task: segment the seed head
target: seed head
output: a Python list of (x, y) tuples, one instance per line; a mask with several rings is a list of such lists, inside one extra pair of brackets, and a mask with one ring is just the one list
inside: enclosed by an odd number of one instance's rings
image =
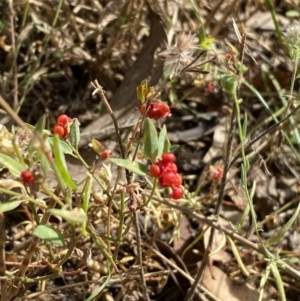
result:
[(179, 74), (182, 69), (187, 65), (192, 62), (194, 53), (197, 48), (198, 50), (197, 41), (194, 36), (196, 35), (180, 33), (176, 41), (175, 45), (171, 46), (167, 46), (165, 50), (158, 55), (165, 57), (165, 68), (170, 70), (170, 77), (171, 79)]
[(300, 25), (298, 21), (293, 21), (292, 25), (288, 28), (287, 29), (285, 34), (284, 35), (283, 39), (284, 43), (288, 45), (293, 55), (294, 55), (296, 51), (296, 54), (299, 54), (300, 50)]

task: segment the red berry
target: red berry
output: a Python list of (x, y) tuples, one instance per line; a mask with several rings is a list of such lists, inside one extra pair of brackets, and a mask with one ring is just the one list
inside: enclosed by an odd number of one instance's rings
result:
[(105, 149), (103, 150), (99, 153), (100, 157), (102, 160), (106, 160), (106, 159), (110, 158), (111, 152), (109, 149)]
[(180, 174), (176, 173), (175, 176), (176, 174), (176, 178), (173, 184), (173, 185), (178, 186), (182, 184), (182, 178)]
[(59, 116), (58, 115), (57, 121), (58, 125), (60, 125), (64, 127), (65, 127), (70, 120), (70, 119), (67, 115), (63, 114)]
[(181, 186), (172, 186), (172, 191), (171, 198), (173, 199), (177, 199), (175, 200), (182, 198), (184, 193), (183, 187)]
[(163, 103), (160, 103), (159, 107), (158, 108), (159, 111), (162, 117), (166, 117), (170, 115), (170, 108), (167, 104)]
[(165, 153), (163, 153), (162, 156), (162, 161), (165, 163), (171, 163), (175, 161), (176, 159), (175, 155), (173, 153), (169, 152)]
[(161, 118), (161, 115), (158, 109), (158, 107), (157, 103), (153, 103), (151, 104), (150, 105), (147, 113), (147, 117), (149, 117), (149, 118), (157, 120), (157, 119)]
[[(148, 109), (147, 114), (146, 116), (152, 119), (156, 119), (155, 120), (166, 117), (170, 116), (170, 109), (168, 105), (164, 103), (158, 102), (157, 101), (151, 103)], [(146, 104), (142, 104), (138, 109), (142, 114), (144, 113), (146, 108)]]
[(177, 173), (171, 172), (167, 172), (162, 175), (162, 180), (161, 182), (163, 187), (170, 186), (178, 186), (182, 184), (182, 180), (181, 176)]
[(210, 174), (212, 181), (217, 183), (218, 182), (220, 181), (223, 175), (223, 168), (219, 167), (210, 166)]
[(28, 170), (26, 170), (21, 173), (21, 178), (24, 184), (29, 184), (34, 182), (35, 180), (35, 178), (32, 172)]
[(207, 84), (209, 85), (205, 88), (205, 92), (210, 93), (214, 92), (215, 88), (215, 86), (214, 85), (210, 83), (211, 84)]
[(150, 175), (153, 177), (159, 177), (161, 173), (161, 171), (160, 167), (156, 164), (152, 164), (150, 167)]
[(59, 137), (64, 138), (65, 138), (65, 135), (67, 130), (63, 127), (60, 125), (56, 125), (55, 124), (54, 129), (53, 131), (55, 135), (56, 133)]
[(176, 173), (178, 169), (176, 164), (171, 162), (172, 163), (165, 163), (164, 161), (160, 160), (157, 164), (161, 169), (161, 173), (169, 172), (173, 172)]
[(138, 110), (142, 113), (140, 114), (144, 114), (144, 113), (146, 106), (146, 104), (145, 103), (143, 104), (142, 105), (138, 107)]

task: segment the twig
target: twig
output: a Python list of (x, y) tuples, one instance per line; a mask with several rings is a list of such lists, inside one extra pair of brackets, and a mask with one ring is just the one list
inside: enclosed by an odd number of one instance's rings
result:
[[(5, 264), (5, 245), (4, 247), (5, 241), (5, 224), (4, 215), (2, 211), (0, 211), (0, 230), (1, 228), (0, 235), (0, 274), (2, 277), (5, 276), (6, 267)], [(6, 301), (7, 299), (7, 283), (6, 279), (1, 279), (1, 301)]]
[[(35, 253), (36, 247), (40, 239), (38, 237), (34, 236), (32, 238), (26, 254), (23, 259), (19, 270), (19, 274), (21, 278), (24, 277), (27, 270), (31, 261), (32, 257)], [(17, 294), (19, 287), (20, 282), (18, 281), (14, 281), (14, 282), (7, 300), (11, 300), (11, 298)], [(43, 216), (40, 222), (40, 225), (46, 225), (51, 215), (50, 211), (46, 211)], [(55, 204), (56, 206), (56, 201), (52, 198), (49, 204), (48, 209), (54, 208)], [(57, 188), (55, 192), (55, 196), (59, 194), (59, 188)]]
[(138, 259), (140, 267), (140, 273), (142, 285), (143, 292), (145, 300), (150, 301), (149, 295), (148, 294), (146, 282), (145, 278), (143, 265), (142, 256), (141, 240), (139, 224), (137, 212), (135, 211), (133, 211), (133, 217), (136, 235), (137, 245), (137, 251)]
[[(214, 221), (217, 221), (220, 213), (220, 210), (224, 194), (227, 179), (227, 175), (229, 170), (230, 159), (232, 150), (232, 144), (235, 130), (236, 118), (236, 114), (235, 107), (233, 107), (230, 124), (229, 134), (226, 152), (225, 151), (224, 168), (223, 175), (220, 184), (220, 188), (217, 202), (214, 214)], [(193, 297), (197, 289), (197, 287), (200, 283), (207, 265), (212, 246), (215, 231), (215, 227), (212, 227), (209, 238), (207, 247), (203, 256), (202, 262), (200, 267), (198, 271), (193, 284), (189, 290), (185, 299), (185, 301), (193, 300)]]
[(116, 118), (113, 111), (104, 94), (103, 88), (100, 85), (96, 79), (94, 83), (90, 83), (97, 89), (93, 92), (97, 92), (100, 96), (107, 110), (110, 115), (114, 125), (116, 136), (117, 134), (117, 139), (121, 155), (122, 158), (125, 158), (125, 154), (123, 146), (117, 119)]
[(13, 71), (12, 69), (13, 74), (14, 90), (14, 95), (13, 108), (16, 109), (18, 105), (18, 86), (17, 67), (17, 62), (16, 49), (15, 32), (14, 19), (13, 0), (9, 0), (10, 18), (11, 39), (12, 50), (13, 60), (13, 66), (12, 64)]
[[(233, 108), (230, 123), (229, 134), (227, 143), (227, 147), (225, 151), (224, 166), (223, 174), (221, 179), (219, 192), (217, 202), (214, 213), (214, 221), (217, 222), (220, 214), (220, 211), (224, 195), (227, 178), (230, 166), (230, 162), (232, 151), (233, 140), (235, 132), (237, 113), (236, 104)], [(201, 282), (204, 273), (209, 260), (209, 254), (211, 253), (215, 232), (215, 228), (212, 227), (209, 237), (207, 246), (199, 269), (195, 277), (195, 281), (189, 290), (185, 301), (192, 300), (198, 286)], [(240, 61), (243, 62), (245, 47), (246, 49), (246, 35), (243, 35), (243, 39), (241, 39), (241, 48)], [(236, 96), (236, 89), (239, 91), (243, 76), (242, 71), (239, 71), (237, 84), (236, 88), (231, 88), (234, 90), (231, 94)], [(236, 28), (237, 32), (239, 30)]]
[[(114, 125), (121, 156), (124, 160), (126, 157), (125, 151), (124, 149), (117, 120), (112, 109), (107, 100), (104, 94), (103, 88), (100, 85), (96, 79), (92, 85), (97, 89), (92, 93), (98, 93), (112, 119)], [(134, 209), (132, 212), (135, 228), (137, 244), (138, 259), (140, 267), (140, 274), (142, 283), (142, 287), (144, 295), (145, 300), (150, 301), (147, 289), (144, 273), (142, 257), (142, 252), (141, 241), (140, 230), (138, 220), (138, 214)], [(125, 170), (127, 183), (129, 188), (131, 184), (131, 174), (126, 168)], [(110, 218), (111, 214), (108, 213), (107, 230), (107, 235), (110, 236)], [(110, 200), (109, 207), (109, 213), (111, 212), (112, 208), (112, 203)], [(135, 198), (131, 196), (132, 200)], [(108, 247), (110, 245), (108, 241)], [(112, 198), (113, 200), (113, 195)]]
[(0, 105), (4, 110), (12, 119), (17, 125), (23, 129), (31, 136), (32, 136), (32, 131), (31, 131), (28, 129), (23, 121), (18, 115), (5, 100), (0, 93)]
[[(245, 145), (245, 151), (247, 150), (254, 144), (263, 137), (274, 130), (280, 127), (280, 125), (287, 121), (293, 114), (300, 109), (300, 105), (299, 105), (295, 107), (289, 114), (282, 118), (283, 119), (279, 121), (268, 128), (252, 139), (249, 143)], [(239, 153), (234, 157), (230, 163), (230, 167), (234, 166), (233, 165), (239, 157), (241, 153), (241, 151), (239, 151)]]
[[(208, 225), (224, 233), (234, 239), (238, 241), (242, 244), (256, 251), (264, 256), (268, 255), (265, 249), (245, 238), (236, 233), (236, 231), (225, 227), (221, 225), (215, 221), (193, 211), (193, 209), (188, 208), (185, 206), (178, 205), (178, 203), (161, 197), (153, 196), (153, 200), (158, 201), (172, 208), (174, 208), (187, 215), (197, 220), (201, 223)], [(287, 263), (280, 259), (278, 259), (278, 263), (284, 270), (286, 272), (293, 277), (298, 280), (300, 280), (300, 271), (298, 271), (292, 267)], [(150, 194), (146, 192), (141, 193), (146, 196), (149, 196)]]

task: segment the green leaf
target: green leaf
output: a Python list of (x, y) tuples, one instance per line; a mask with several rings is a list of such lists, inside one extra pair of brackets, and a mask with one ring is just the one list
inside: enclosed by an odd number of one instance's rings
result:
[(177, 144), (174, 144), (169, 147), (169, 151), (173, 153), (181, 146)]
[(169, 93), (168, 94), (168, 98), (170, 99), (171, 103), (176, 103), (178, 101), (178, 97), (177, 93), (174, 89), (170, 89)]
[(138, 101), (139, 99), (142, 103), (145, 102), (146, 98), (147, 98), (148, 90), (148, 84), (147, 80), (143, 80), (140, 85), (138, 85), (136, 89)]
[(285, 14), (287, 17), (294, 18), (299, 18), (300, 14), (297, 10), (290, 10), (285, 13)]
[(43, 172), (44, 177), (46, 178), (49, 170), (51, 169), (51, 166), (49, 161), (46, 155), (40, 150), (37, 153), (37, 155), (40, 160), (41, 167)]
[[(73, 151), (71, 147), (64, 141), (59, 139), (59, 141), (60, 147), (63, 153), (66, 154), (73, 154)], [(47, 140), (50, 144), (51, 145), (53, 146), (53, 138), (55, 137), (48, 137)]]
[(58, 170), (58, 174), (56, 174), (56, 176), (61, 178), (71, 190), (76, 190), (77, 186), (73, 181), (68, 171), (66, 163), (64, 154), (60, 146), (60, 140), (57, 136), (53, 136), (53, 152), (55, 160)]
[(160, 158), (161, 158), (162, 155), (165, 151), (165, 146), (167, 138), (167, 130), (165, 125), (164, 124), (159, 134), (158, 141), (158, 146), (157, 157)]
[(288, 232), (292, 225), (296, 220), (300, 211), (300, 203), (299, 203), (297, 208), (293, 215), (292, 216), (288, 221), (280, 230), (275, 236), (271, 237), (265, 242), (265, 246), (267, 247), (278, 242), (279, 242), (280, 239)]
[(83, 188), (83, 198), (82, 207), (85, 212), (89, 211), (88, 210), (88, 206), (91, 194), (92, 189), (93, 179), (91, 175), (88, 175), (87, 180), (86, 178), (85, 184)]
[(45, 127), (46, 120), (46, 116), (44, 115), (42, 115), (39, 119), (37, 124), (35, 128), (35, 132), (42, 135), (43, 133), (43, 131)]
[(74, 208), (73, 210), (57, 209), (50, 209), (47, 211), (54, 215), (61, 217), (67, 221), (72, 224), (74, 224), (81, 223), (79, 224), (86, 223), (87, 221), (87, 216), (83, 209), (81, 208)]
[(39, 238), (52, 243), (63, 247), (65, 244), (65, 242), (64, 235), (62, 234), (52, 227), (43, 225), (39, 225), (34, 229), (33, 234), (34, 235)]
[(156, 128), (153, 122), (148, 118), (145, 121), (144, 140), (144, 152), (145, 156), (149, 158), (154, 162), (155, 162), (157, 156), (158, 148), (158, 137)]
[(75, 118), (70, 128), (69, 139), (72, 146), (77, 149), (80, 139), (80, 127), (79, 129), (80, 124), (77, 119), (78, 118)]
[(142, 176), (146, 176), (147, 174), (147, 167), (144, 165), (140, 163), (136, 162), (131, 162), (133, 161), (117, 158), (110, 158), (109, 160), (113, 163), (128, 170), (133, 172), (138, 175)]
[(20, 176), (21, 172), (25, 170), (25, 167), (18, 162), (14, 159), (9, 156), (2, 153), (0, 153), (0, 167), (1, 165), (7, 168), (14, 177), (18, 177)]
[(21, 204), (21, 201), (6, 201), (8, 202), (4, 202), (0, 203), (0, 212), (6, 212), (11, 211), (16, 208)]

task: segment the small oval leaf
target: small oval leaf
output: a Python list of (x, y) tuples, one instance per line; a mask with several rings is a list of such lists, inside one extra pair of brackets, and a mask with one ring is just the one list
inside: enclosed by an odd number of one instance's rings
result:
[(63, 178), (62, 179), (71, 190), (76, 190), (77, 186), (73, 181), (68, 171), (67, 165), (66, 163), (64, 154), (60, 146), (60, 140), (57, 136), (53, 136), (53, 151), (56, 164), (59, 171), (59, 173), (55, 176)]
[[(73, 151), (71, 147), (64, 141), (63, 140), (59, 140), (60, 147), (63, 153), (66, 154), (73, 154)], [(53, 137), (48, 137), (47, 140), (50, 144), (51, 145), (53, 145)]]
[(77, 149), (80, 139), (80, 127), (79, 129), (80, 124), (76, 117), (75, 118), (70, 128), (70, 130), (69, 139), (72, 146)]
[(67, 221), (72, 224), (74, 224), (81, 223), (79, 224), (86, 223), (87, 221), (87, 216), (83, 209), (81, 208), (74, 208), (73, 210), (57, 209), (50, 209), (47, 211), (54, 215), (59, 216), (66, 220)]
[(165, 146), (167, 138), (167, 130), (165, 125), (164, 124), (159, 134), (158, 141), (158, 148), (157, 157), (160, 158), (161, 158), (162, 155), (165, 151)]
[(0, 204), (0, 212), (6, 212), (11, 211), (16, 208), (21, 204), (21, 201), (7, 201), (9, 202), (4, 202)]
[(131, 162), (133, 161), (117, 158), (110, 158), (109, 160), (113, 163), (128, 170), (133, 172), (138, 175), (142, 176), (146, 176), (147, 174), (147, 167), (144, 165), (140, 163), (136, 162)]
[(54, 244), (56, 244), (60, 246), (64, 246), (65, 244), (65, 242), (64, 235), (62, 234), (52, 227), (43, 225), (39, 225), (34, 229), (33, 234), (34, 235), (39, 238)]
[(0, 168), (1, 166), (1, 165), (7, 168), (14, 177), (19, 177), (21, 173), (25, 168), (24, 166), (23, 166), (18, 162), (9, 156), (2, 153), (0, 153)]
[(148, 118), (147, 118), (145, 122), (144, 139), (144, 152), (145, 156), (152, 160), (154, 163), (157, 156), (158, 150), (158, 136), (156, 128), (153, 122)]

